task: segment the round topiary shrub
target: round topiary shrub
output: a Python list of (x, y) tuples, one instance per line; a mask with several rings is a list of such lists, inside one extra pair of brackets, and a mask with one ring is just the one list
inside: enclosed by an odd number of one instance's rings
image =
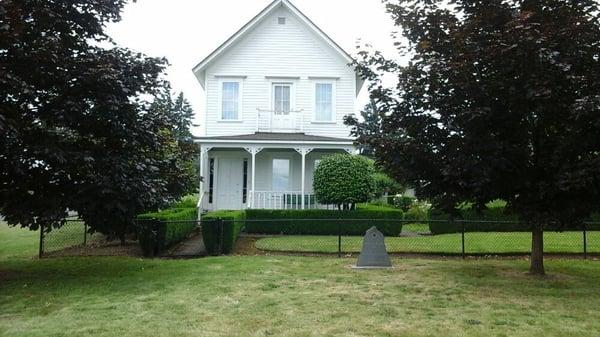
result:
[(356, 203), (367, 202), (372, 198), (375, 190), (375, 184), (373, 176), (373, 167), (369, 161), (364, 157), (346, 154), (337, 154), (329, 156), (323, 158), (314, 173), (313, 187), (317, 199), (319, 203), (336, 205), (341, 209), (353, 209)]

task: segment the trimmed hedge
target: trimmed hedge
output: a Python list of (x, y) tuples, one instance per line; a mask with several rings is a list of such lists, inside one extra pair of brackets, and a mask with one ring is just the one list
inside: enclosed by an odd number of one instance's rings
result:
[[(219, 211), (210, 212), (202, 216), (202, 231), (203, 239), (207, 252), (212, 255), (228, 254), (232, 252), (235, 243), (241, 230), (244, 226), (246, 215), (245, 211), (240, 210), (230, 211), (223, 210)], [(221, 220), (223, 221), (221, 229)]]
[[(505, 213), (503, 208), (484, 209), (479, 213), (472, 209), (464, 209), (460, 210), (460, 214), (455, 220), (465, 220), (474, 221), (481, 220), (486, 222), (467, 222), (464, 224), (465, 228), (465, 232), (511, 232), (530, 231), (530, 228), (523, 224), (518, 222), (518, 217), (514, 215)], [(435, 209), (431, 209), (428, 216), (430, 222), (429, 226), (431, 234), (439, 234), (458, 233), (462, 232), (463, 223), (452, 221), (450, 215)], [(516, 222), (518, 223), (503, 223), (504, 221)]]
[[(281, 234), (314, 235), (363, 235), (368, 229), (374, 225), (386, 236), (398, 236), (402, 230), (402, 224), (399, 220), (403, 219), (403, 211), (387, 207), (368, 205), (361, 205), (355, 210), (340, 211), (334, 210), (274, 210), (250, 209), (246, 211), (247, 220), (246, 229), (247, 233), (262, 234)], [(337, 219), (350, 219), (358, 221), (332, 221)], [(368, 221), (371, 219), (384, 219), (376, 222)]]
[(138, 216), (138, 234), (139, 242), (145, 256), (153, 256), (186, 239), (191, 232), (196, 228), (197, 208), (174, 208), (158, 212), (142, 214)]
[[(531, 231), (531, 227), (520, 221), (518, 216), (514, 214), (508, 213), (504, 207), (493, 207), (482, 210), (479, 212), (471, 208), (461, 209), (459, 215), (455, 220), (466, 220), (475, 221), (465, 223), (465, 232), (527, 232)], [(432, 209), (429, 213), (429, 220), (435, 220), (429, 223), (431, 234), (461, 233), (463, 224), (460, 222), (450, 221), (450, 216), (442, 211)], [(544, 228), (545, 231), (557, 231), (566, 230), (558, 225), (549, 225)], [(600, 223), (586, 225), (587, 230), (600, 230)], [(592, 222), (600, 222), (600, 215), (594, 214), (591, 218)], [(479, 220), (484, 222), (475, 222)]]

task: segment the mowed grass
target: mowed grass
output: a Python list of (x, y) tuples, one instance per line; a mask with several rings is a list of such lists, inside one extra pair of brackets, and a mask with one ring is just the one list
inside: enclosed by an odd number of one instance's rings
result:
[[(465, 234), (465, 252), (478, 254), (489, 253), (529, 253), (531, 248), (531, 234), (526, 232), (479, 232)], [(461, 234), (444, 234), (440, 235), (397, 237), (386, 237), (385, 241), (388, 252), (403, 253), (439, 253), (458, 254), (462, 252)], [(259, 239), (255, 244), (258, 249), (269, 251), (304, 252), (321, 253), (338, 253), (338, 236), (278, 236)], [(545, 232), (544, 251), (551, 253), (583, 253), (583, 232)], [(358, 236), (343, 236), (341, 248), (343, 252), (354, 253), (361, 251), (363, 238)], [(600, 253), (600, 232), (587, 232), (587, 250), (591, 253)]]
[(528, 262), (524, 260), (459, 260), (394, 259), (395, 270), (353, 270), (348, 267), (355, 260), (322, 257), (254, 256), (232, 256), (185, 260), (142, 259), (118, 257), (55, 258), (40, 260), (30, 257), (35, 255), (36, 234), (0, 227), (0, 243), (2, 258), (0, 262), (0, 336), (334, 336), (596, 336), (600, 328), (600, 262), (577, 260), (547, 260), (548, 277), (540, 278), (527, 275)]

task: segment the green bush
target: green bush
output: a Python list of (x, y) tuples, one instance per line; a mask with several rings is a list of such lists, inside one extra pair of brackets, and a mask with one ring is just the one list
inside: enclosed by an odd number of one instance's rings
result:
[(179, 201), (173, 204), (170, 208), (174, 209), (177, 208), (196, 208), (198, 203), (199, 197), (196, 193), (195, 195), (189, 195), (184, 197)]
[(202, 216), (202, 231), (203, 239), (207, 252), (212, 255), (228, 254), (232, 252), (240, 232), (244, 225), (244, 221), (246, 217), (246, 212), (241, 210), (229, 211), (224, 210), (218, 211), (210, 212)]
[(393, 206), (404, 211), (404, 212), (408, 211), (411, 207), (416, 201), (416, 198), (408, 196), (399, 195), (394, 197), (393, 202)]
[(406, 190), (402, 185), (395, 180), (384, 173), (380, 172), (374, 172), (373, 176), (375, 187), (375, 198), (379, 198), (383, 196), (387, 192), (389, 196), (397, 194), (402, 193)]
[(317, 167), (314, 174), (313, 185), (316, 197), (319, 202), (323, 204), (343, 205), (347, 207), (351, 206), (357, 203), (366, 202), (372, 198), (375, 190), (375, 183), (373, 177), (373, 165), (364, 157), (345, 154), (336, 154), (323, 158)]
[[(458, 210), (459, 214), (455, 219), (458, 220), (467, 220), (464, 225), (466, 232), (518, 232), (531, 230), (527, 225), (519, 221), (518, 216), (506, 212), (504, 207), (496, 207), (484, 209), (479, 212), (471, 207), (463, 207)], [(462, 231), (463, 224), (461, 222), (451, 221), (450, 215), (435, 209), (431, 209), (429, 213), (430, 227), (431, 234), (457, 233)]]
[(431, 205), (426, 202), (420, 201), (415, 201), (404, 214), (404, 219), (412, 221), (428, 221), (429, 217), (429, 212)]
[[(402, 220), (403, 215), (402, 211), (388, 207), (368, 205), (361, 205), (355, 210), (342, 211), (330, 210), (273, 210), (251, 209), (246, 211), (247, 218), (246, 231), (250, 233), (261, 234), (315, 235), (363, 235), (372, 226), (376, 226), (385, 236), (398, 236), (402, 230), (402, 223), (397, 220)], [(346, 221), (336, 221), (336, 219), (349, 219)], [(373, 219), (381, 219), (378, 221), (370, 221)]]
[(138, 216), (138, 239), (145, 256), (154, 256), (187, 238), (190, 233), (196, 228), (197, 210), (194, 206), (194, 208), (180, 208), (168, 209), (158, 212), (142, 214)]

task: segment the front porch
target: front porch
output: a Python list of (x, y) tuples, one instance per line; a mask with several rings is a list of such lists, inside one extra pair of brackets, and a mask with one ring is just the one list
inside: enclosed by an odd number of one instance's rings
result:
[(197, 139), (200, 149), (200, 174), (202, 178), (200, 185), (200, 198), (198, 206), (201, 211), (253, 208), (268, 209), (302, 209), (331, 208), (331, 206), (321, 204), (316, 200), (312, 186), (314, 171), (321, 158), (330, 154), (342, 152), (354, 153), (355, 149), (351, 140), (307, 135), (300, 133), (256, 133), (251, 135), (233, 136), (201, 137)]

